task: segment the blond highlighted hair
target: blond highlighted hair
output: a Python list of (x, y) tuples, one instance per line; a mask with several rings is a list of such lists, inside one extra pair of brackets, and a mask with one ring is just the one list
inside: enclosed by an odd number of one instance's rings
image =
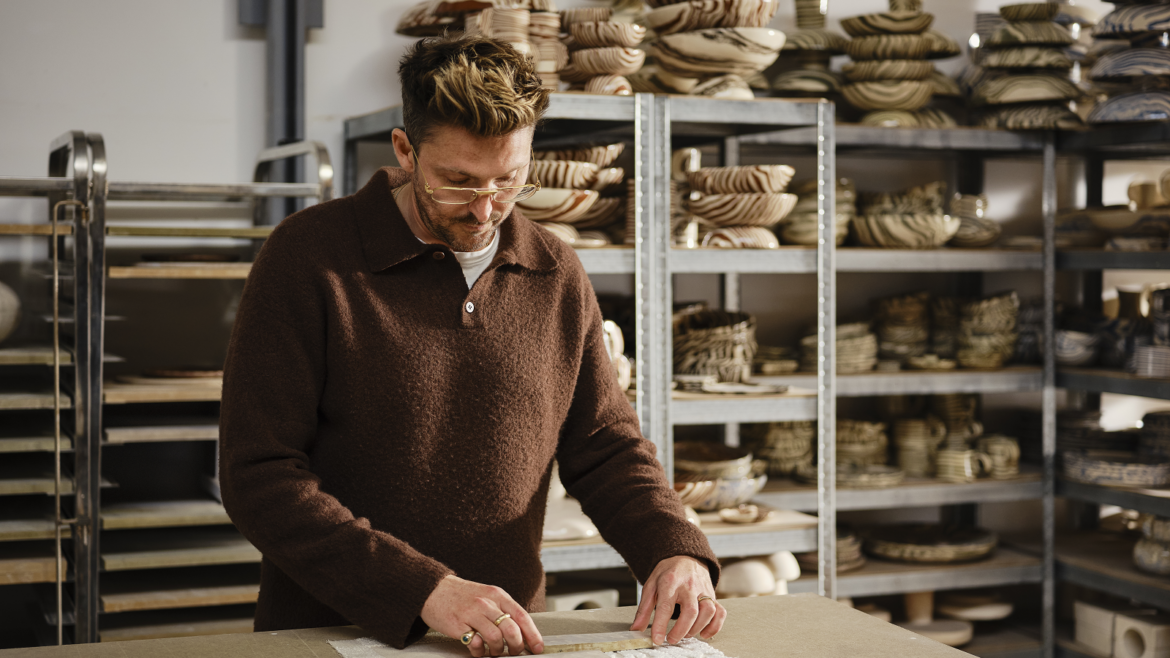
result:
[(428, 138), (435, 126), (445, 125), (462, 127), (476, 136), (493, 137), (505, 135), (518, 129), (535, 126), (549, 105), (549, 91), (543, 87), (531, 61), (506, 43), (485, 37), (458, 35), (419, 40), (401, 59), (399, 71), (402, 87), (404, 129), (414, 148), (419, 148)]

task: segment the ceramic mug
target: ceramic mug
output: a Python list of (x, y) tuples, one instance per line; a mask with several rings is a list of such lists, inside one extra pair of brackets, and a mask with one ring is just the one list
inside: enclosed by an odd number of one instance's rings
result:
[(1019, 473), (1018, 465), (1020, 454), (1018, 442), (1013, 438), (1002, 436), (992, 435), (978, 439), (977, 446), (979, 450), (989, 455), (992, 461), (991, 476), (997, 478), (1004, 478), (1013, 477)]
[(1128, 185), (1127, 195), (1131, 202), (1131, 207), (1135, 209), (1146, 209), (1156, 207), (1166, 203), (1159, 188), (1159, 183), (1153, 181), (1143, 180), (1135, 180)]
[(985, 453), (974, 450), (959, 450), (947, 449), (938, 451), (937, 460), (937, 477), (943, 480), (957, 482), (974, 482), (981, 473), (990, 474), (994, 466), (991, 456)]

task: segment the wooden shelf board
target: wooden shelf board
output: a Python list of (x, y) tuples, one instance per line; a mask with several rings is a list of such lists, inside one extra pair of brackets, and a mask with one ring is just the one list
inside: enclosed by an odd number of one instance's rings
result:
[(108, 278), (113, 279), (246, 279), (251, 267), (250, 263), (205, 264), (191, 263), (178, 266), (110, 266), (108, 272)]
[[(51, 391), (22, 391), (0, 390), (0, 410), (33, 410), (46, 409), (50, 410), (54, 408), (54, 397)], [(68, 409), (72, 407), (72, 402), (69, 395), (62, 391), (61, 400), (62, 409)]]
[(109, 427), (105, 427), (105, 439), (107, 443), (114, 444), (142, 443), (170, 441), (191, 441), (218, 440), (219, 434), (218, 424), (192, 424)]
[(166, 571), (108, 574), (102, 581), (101, 601), (103, 613), (115, 613), (256, 603), (259, 587), (259, 568), (253, 565), (242, 567), (222, 567), (188, 568)]
[(961, 647), (962, 650), (980, 658), (996, 658), (1001, 657), (1022, 658), (1026, 656), (1041, 658), (1042, 654), (1042, 644), (1039, 628), (1000, 627), (990, 631), (982, 631), (977, 624), (973, 641)]
[(130, 626), (103, 629), (99, 631), (99, 641), (103, 643), (125, 641), (167, 638), (253, 633), (253, 616), (242, 617)]
[(102, 560), (104, 570), (113, 571), (221, 564), (255, 563), (260, 561), (261, 553), (233, 529), (220, 529), (205, 528), (180, 530), (150, 530), (108, 534), (103, 537), (104, 546)]
[[(39, 472), (31, 477), (0, 477), (0, 496), (15, 495), (40, 494), (53, 495), (55, 488), (55, 480), (52, 473)], [(61, 493), (70, 495), (73, 491), (73, 483), (71, 477), (63, 473), (61, 483)]]
[[(0, 542), (50, 540), (55, 538), (55, 521), (53, 513), (53, 499), (45, 497), (0, 497)], [(70, 527), (64, 527), (61, 535), (67, 538), (70, 534)]]
[(128, 384), (117, 382), (106, 382), (103, 389), (103, 400), (107, 404), (171, 402), (219, 401), (222, 393), (222, 388), (217, 386), (165, 385), (143, 384)]
[(1170, 399), (1170, 379), (1145, 378), (1120, 370), (1096, 368), (1078, 368), (1060, 367), (1056, 375), (1058, 387), (1078, 389), (1091, 392), (1108, 393), (1166, 399)]
[[(22, 224), (0, 223), (0, 235), (29, 236), (52, 236), (52, 224)], [(67, 223), (59, 223), (57, 231), (59, 235), (68, 235), (72, 234), (72, 225)]]
[[(981, 502), (996, 502), (1037, 499), (1042, 496), (1042, 478), (1037, 470), (1024, 470), (1018, 478), (1004, 480), (982, 479), (972, 483), (955, 483), (932, 478), (907, 478), (900, 486), (877, 489), (846, 488), (838, 486), (836, 496), (838, 510), (888, 509), (893, 508)], [(817, 507), (816, 486), (784, 478), (772, 478), (755, 499), (778, 508), (815, 511)]]
[[(0, 348), (0, 365), (53, 365), (53, 351), (51, 346), (22, 346), (20, 347), (12, 347)], [(72, 354), (63, 347), (60, 353), (61, 364), (72, 364)]]
[(232, 238), (267, 238), (271, 233), (274, 227), (240, 227), (236, 228), (218, 227), (170, 227), (148, 226), (107, 226), (106, 233), (110, 236), (177, 237), (209, 237)]
[(101, 511), (101, 525), (106, 530), (231, 524), (231, 521), (221, 503), (213, 500), (178, 500), (174, 501), (158, 501), (104, 505)]
[[(54, 582), (55, 564), (54, 547), (50, 544), (19, 542), (17, 543), (0, 543), (0, 585)], [(62, 575), (66, 564), (62, 564)]]
[[(51, 452), (55, 452), (55, 441), (53, 436), (26, 436), (24, 437), (0, 437), (0, 453)], [(70, 437), (62, 436), (61, 441), (62, 450), (71, 450), (73, 445)]]

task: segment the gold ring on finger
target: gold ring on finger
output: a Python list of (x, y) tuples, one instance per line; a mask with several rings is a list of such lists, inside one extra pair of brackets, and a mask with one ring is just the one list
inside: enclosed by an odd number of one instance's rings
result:
[(714, 601), (714, 598), (709, 596), (700, 596), (697, 601), (697, 603), (701, 603), (705, 600), (709, 600)]
[(506, 620), (511, 618), (511, 614), (505, 613), (497, 618), (493, 622), (495, 626), (499, 627), (502, 622)]
[(469, 645), (473, 639), (476, 633), (473, 628), (460, 636), (459, 641), (465, 646)]

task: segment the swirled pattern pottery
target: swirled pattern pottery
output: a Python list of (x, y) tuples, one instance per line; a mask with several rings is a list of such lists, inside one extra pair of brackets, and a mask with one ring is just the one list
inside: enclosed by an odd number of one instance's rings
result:
[(871, 60), (865, 61), (846, 63), (841, 70), (849, 80), (857, 82), (862, 81), (891, 80), (923, 80), (930, 77), (934, 70), (933, 64), (924, 60)]
[(1149, 76), (1170, 76), (1170, 50), (1157, 48), (1136, 48), (1106, 55), (1098, 60), (1093, 66), (1090, 72), (1090, 78), (1094, 80), (1107, 80)]
[(982, 64), (985, 68), (1037, 68), (1067, 70), (1073, 67), (1072, 61), (1062, 48), (1031, 46), (1019, 47), (989, 50), (984, 54)]
[(1170, 118), (1170, 92), (1155, 90), (1134, 92), (1114, 96), (1094, 107), (1088, 117), (1088, 122), (1093, 124), (1102, 123), (1165, 121)]
[(914, 111), (924, 107), (930, 100), (932, 93), (932, 84), (928, 81), (900, 80), (886, 80), (882, 81), (858, 82), (845, 86), (842, 91), (845, 98), (851, 105), (863, 110), (875, 110), (888, 109)]
[(646, 25), (659, 36), (714, 27), (766, 27), (776, 13), (780, 0), (690, 0), (653, 9), (645, 14)]
[(925, 59), (930, 51), (930, 42), (924, 37), (920, 35), (902, 35), (880, 35), (855, 38), (848, 42), (846, 46), (846, 51), (851, 58), (857, 61), (876, 60)]
[(998, 28), (988, 39), (985, 45), (990, 49), (1028, 45), (1068, 45), (1073, 43), (1074, 39), (1069, 31), (1064, 27), (1052, 22), (1010, 22)]
[(1170, 4), (1166, 3), (1156, 4), (1118, 4), (1114, 10), (1102, 18), (1093, 29), (1093, 35), (1100, 37), (1123, 37), (1152, 32), (1165, 32), (1170, 31)]
[(847, 34), (853, 37), (888, 34), (920, 34), (929, 28), (933, 22), (934, 16), (928, 13), (908, 12), (885, 12), (857, 16), (841, 19), (840, 24)]
[(972, 101), (987, 105), (997, 105), (1046, 101), (1063, 101), (1076, 98), (1079, 93), (1075, 85), (1065, 79), (1044, 75), (1020, 75), (993, 79), (983, 82), (973, 91)]
[(650, 46), (650, 51), (660, 68), (677, 75), (696, 78), (714, 75), (733, 74), (748, 76), (766, 68), (776, 60), (785, 40), (784, 32), (765, 28), (709, 28), (703, 30), (662, 36)]

